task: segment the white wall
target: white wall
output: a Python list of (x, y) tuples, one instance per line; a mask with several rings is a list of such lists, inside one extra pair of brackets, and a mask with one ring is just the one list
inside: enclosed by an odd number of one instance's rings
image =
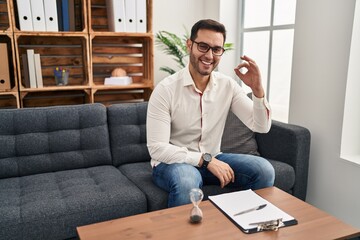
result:
[[(205, 0), (184, 0), (180, 1), (176, 0), (153, 0), (153, 30), (154, 34), (162, 30), (168, 31), (177, 34), (178, 36), (182, 36), (186, 33), (185, 28), (190, 32), (192, 25), (197, 21), (201, 19), (205, 16), (204, 4)], [(160, 67), (165, 66), (169, 66), (176, 69), (176, 63), (170, 57), (166, 55), (155, 45), (154, 50), (154, 71), (155, 85), (165, 77), (169, 75), (168, 74), (159, 70)]]
[(340, 149), (346, 85), (353, 20), (355, 0), (316, 0), (298, 0), (296, 15), (291, 93), (290, 104), (289, 122), (307, 127), (310, 131), (312, 136), (310, 155), (309, 183), (308, 188), (307, 201), (331, 214), (356, 227), (360, 227), (360, 190), (359, 186), (360, 178), (360, 166), (348, 162), (340, 158)]

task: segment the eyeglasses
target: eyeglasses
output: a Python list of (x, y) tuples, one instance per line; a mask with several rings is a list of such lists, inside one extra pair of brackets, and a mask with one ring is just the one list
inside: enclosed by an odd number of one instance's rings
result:
[(225, 49), (219, 46), (214, 47), (210, 47), (207, 43), (201, 42), (197, 42), (193, 40), (192, 41), (192, 42), (197, 44), (197, 50), (203, 53), (207, 53), (211, 48), (213, 55), (218, 56), (222, 56), (223, 52), (224, 54)]

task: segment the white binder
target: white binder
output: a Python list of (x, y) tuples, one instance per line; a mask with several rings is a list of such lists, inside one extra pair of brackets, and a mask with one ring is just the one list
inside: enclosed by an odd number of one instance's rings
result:
[(27, 49), (27, 53), (28, 67), (30, 83), (30, 88), (35, 88), (37, 87), (37, 83), (35, 70), (34, 53), (34, 49)]
[(124, 32), (126, 31), (125, 26), (125, 4), (124, 0), (107, 0), (106, 2), (107, 6), (108, 22), (109, 31), (116, 32)]
[(33, 30), (36, 31), (46, 31), (45, 16), (44, 9), (44, 5), (42, 0), (30, 0), (31, 10), (32, 14)]
[(35, 53), (34, 55), (34, 59), (35, 71), (37, 87), (40, 88), (44, 87), (43, 86), (43, 79), (42, 74), (41, 63), (40, 54)]
[(18, 13), (20, 28), (21, 31), (33, 31), (32, 17), (31, 10), (30, 1), (28, 0), (17, 0), (17, 5)]
[(125, 26), (126, 32), (136, 32), (136, 0), (125, 0), (125, 9), (126, 21)]
[(2, 62), (0, 65), (0, 90), (6, 90), (10, 89), (10, 76), (8, 52), (7, 43), (0, 43), (0, 55), (3, 57)]
[(45, 19), (46, 31), (59, 31), (58, 26), (57, 6), (57, 4), (56, 0), (43, 0), (44, 9)]
[(147, 22), (146, 4), (146, 0), (136, 0), (136, 30), (137, 32), (146, 33), (147, 31)]

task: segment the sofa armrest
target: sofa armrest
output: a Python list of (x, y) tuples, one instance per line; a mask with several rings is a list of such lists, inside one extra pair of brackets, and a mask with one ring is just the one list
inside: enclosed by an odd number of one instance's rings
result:
[(262, 157), (286, 163), (292, 166), (295, 172), (295, 183), (293, 189), (293, 195), (305, 201), (306, 196), (308, 173), (310, 146), (311, 137), (309, 130), (301, 126), (284, 123), (273, 120), (272, 122), (272, 126), (269, 132), (265, 134), (256, 133), (256, 138), (258, 146), (258, 150)]

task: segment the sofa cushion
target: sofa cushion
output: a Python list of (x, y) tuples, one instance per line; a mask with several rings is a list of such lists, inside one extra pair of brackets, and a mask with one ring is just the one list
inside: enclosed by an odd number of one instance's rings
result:
[(274, 186), (275, 186), (287, 192), (292, 193), (292, 188), (294, 187), (295, 181), (295, 171), (293, 167), (286, 163), (274, 160), (268, 159), (274, 168), (275, 172), (275, 179)]
[[(147, 198), (148, 202), (148, 211), (153, 211), (167, 208), (168, 198), (168, 193), (155, 185), (152, 180), (152, 170), (150, 162), (141, 162), (137, 163), (125, 164), (119, 167), (119, 170), (126, 176), (136, 185), (143, 191)], [(204, 198), (205, 201), (209, 195), (214, 195), (222, 193), (234, 191), (234, 188), (222, 188), (216, 185), (203, 185)]]
[[(222, 138), (221, 151), (227, 153), (237, 153), (250, 154), (260, 156), (258, 149), (257, 139), (256, 141), (255, 133), (253, 132), (237, 118), (235, 114), (229, 111), (224, 131)], [(268, 159), (273, 166), (275, 170), (275, 181), (274, 185), (281, 189), (290, 193), (295, 183), (295, 172), (293, 167), (286, 163), (278, 161)], [(213, 192), (217, 194), (217, 191)]]
[[(155, 185), (152, 180), (152, 170), (151, 166), (149, 162), (140, 162), (136, 163), (124, 164), (118, 167), (121, 172), (127, 177), (140, 189), (144, 192), (148, 201), (148, 211), (151, 211), (163, 209), (167, 207), (168, 193)], [(295, 173), (293, 168), (289, 165), (285, 163), (280, 162), (273, 160), (269, 160), (274, 167), (276, 176), (275, 177), (275, 183), (274, 185), (281, 189), (290, 193), (295, 181)], [(204, 196), (205, 194), (204, 200), (208, 199), (208, 196), (213, 195), (235, 191), (236, 189), (228, 187), (222, 188), (217, 185), (204, 185), (203, 188)]]
[(0, 239), (64, 239), (76, 236), (76, 227), (102, 221), (146, 212), (147, 208), (146, 199), (143, 193), (122, 174), (119, 170), (112, 166), (99, 166), (90, 168), (39, 174), (21, 177), (4, 179), (0, 179), (0, 224)]
[(237, 153), (257, 155), (259, 156), (258, 147), (255, 137), (255, 133), (249, 129), (246, 125), (241, 122), (233, 112), (229, 111), (226, 122), (225, 127), (222, 138), (221, 147), (221, 151), (225, 153)]
[(155, 185), (152, 180), (152, 168), (149, 161), (147, 162), (142, 162), (126, 164), (119, 166), (119, 170), (133, 182), (137, 187), (143, 191), (147, 198), (148, 202), (148, 211), (152, 211), (166, 208), (168, 199), (168, 193)]
[(146, 124), (147, 102), (141, 102), (143, 103), (115, 104), (108, 107), (108, 122), (109, 126), (111, 150), (113, 158), (114, 165), (117, 166), (128, 163), (150, 161), (150, 157), (146, 143)]
[(96, 166), (106, 164), (112, 164), (111, 157), (107, 124), (106, 107), (100, 104), (84, 104), (86, 105), (63, 106), (0, 110), (0, 178), (15, 177), (41, 173)]

